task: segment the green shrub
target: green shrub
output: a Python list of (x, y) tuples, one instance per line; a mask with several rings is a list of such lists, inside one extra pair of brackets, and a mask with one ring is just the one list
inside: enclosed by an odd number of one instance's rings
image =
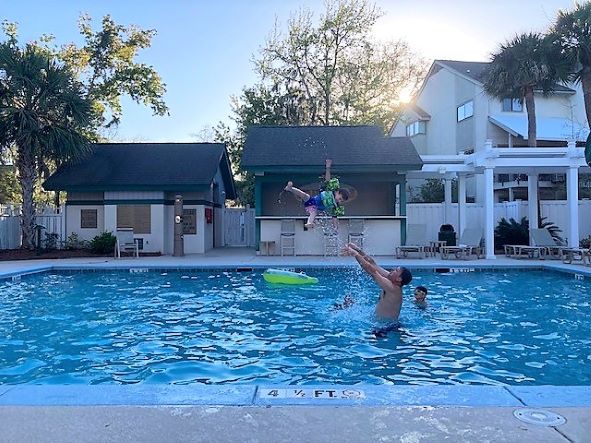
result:
[(521, 244), (525, 245), (529, 244), (529, 223), (527, 217), (523, 217), (519, 222), (512, 218), (508, 221), (504, 218), (501, 219), (494, 232), (495, 238), (495, 247), (499, 249), (503, 247), (506, 244)]
[(45, 237), (44, 244), (46, 250), (53, 250), (57, 249), (59, 237), (59, 234), (55, 233), (45, 233)]
[[(505, 218), (501, 219), (494, 232), (495, 238), (495, 248), (500, 249), (506, 244), (527, 245), (529, 244), (529, 222), (526, 216), (524, 217), (518, 222), (511, 217), (508, 222)], [(563, 239), (559, 234), (562, 230), (551, 221), (547, 221), (545, 216), (540, 219), (540, 228), (547, 229), (557, 244), (563, 244)]]
[(89, 242), (80, 239), (77, 233), (72, 232), (68, 237), (65, 243), (65, 249), (71, 250), (80, 249), (85, 249), (89, 247)]
[(588, 236), (580, 240), (580, 247), (583, 248), (587, 248), (585, 249), (591, 248), (591, 235)]
[(116, 237), (110, 232), (105, 232), (99, 235), (98, 235), (91, 240), (90, 245), (92, 252), (99, 254), (113, 253), (115, 246), (116, 241)]

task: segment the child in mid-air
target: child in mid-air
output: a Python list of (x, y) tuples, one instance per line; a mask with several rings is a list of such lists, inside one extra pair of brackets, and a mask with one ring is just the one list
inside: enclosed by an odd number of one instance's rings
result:
[(341, 187), (337, 178), (331, 178), (330, 170), (332, 163), (332, 159), (326, 159), (325, 185), (319, 194), (311, 197), (309, 194), (293, 186), (293, 182), (289, 181), (284, 189), (292, 193), (304, 201), (304, 206), (309, 215), (305, 227), (308, 228), (313, 228), (315, 219), (319, 211), (323, 211), (335, 218), (344, 215), (344, 209), (341, 205), (349, 199), (349, 194), (347, 190)]

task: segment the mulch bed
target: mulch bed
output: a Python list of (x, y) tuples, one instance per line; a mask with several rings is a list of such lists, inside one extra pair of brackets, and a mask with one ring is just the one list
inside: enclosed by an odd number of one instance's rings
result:
[[(112, 258), (114, 254), (97, 254), (87, 250), (82, 250), (78, 249), (74, 250), (60, 250), (40, 251), (40, 252), (23, 249), (15, 249), (13, 250), (0, 250), (0, 261), (21, 260), (46, 259), (82, 258), (91, 257), (108, 257)], [(159, 253), (140, 253), (140, 256), (157, 256), (162, 255)]]

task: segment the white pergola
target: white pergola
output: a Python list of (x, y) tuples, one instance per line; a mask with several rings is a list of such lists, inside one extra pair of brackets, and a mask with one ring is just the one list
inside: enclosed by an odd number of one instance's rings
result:
[(494, 210), (494, 174), (528, 174), (528, 220), (538, 220), (538, 175), (566, 173), (567, 205), (569, 213), (568, 240), (569, 247), (577, 248), (579, 244), (579, 225), (578, 184), (579, 172), (582, 168), (587, 173), (591, 173), (591, 169), (585, 162), (583, 148), (577, 148), (574, 142), (569, 142), (567, 147), (513, 148), (493, 148), (492, 141), (487, 140), (484, 150), (468, 155), (421, 155), (424, 164), (421, 170), (409, 173), (407, 178), (445, 178), (445, 200), (446, 208), (451, 206), (452, 195), (451, 178), (458, 178), (458, 232), (462, 233), (466, 225), (466, 177), (480, 174), (484, 176), (485, 188), (483, 205), (484, 213), (484, 234), (487, 259), (494, 259), (494, 231), (495, 227)]

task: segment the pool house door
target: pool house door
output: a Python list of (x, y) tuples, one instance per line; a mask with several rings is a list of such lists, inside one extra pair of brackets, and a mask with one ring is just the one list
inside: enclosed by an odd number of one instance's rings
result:
[(223, 221), (224, 227), (224, 245), (230, 247), (255, 247), (255, 210), (250, 208), (225, 208)]

